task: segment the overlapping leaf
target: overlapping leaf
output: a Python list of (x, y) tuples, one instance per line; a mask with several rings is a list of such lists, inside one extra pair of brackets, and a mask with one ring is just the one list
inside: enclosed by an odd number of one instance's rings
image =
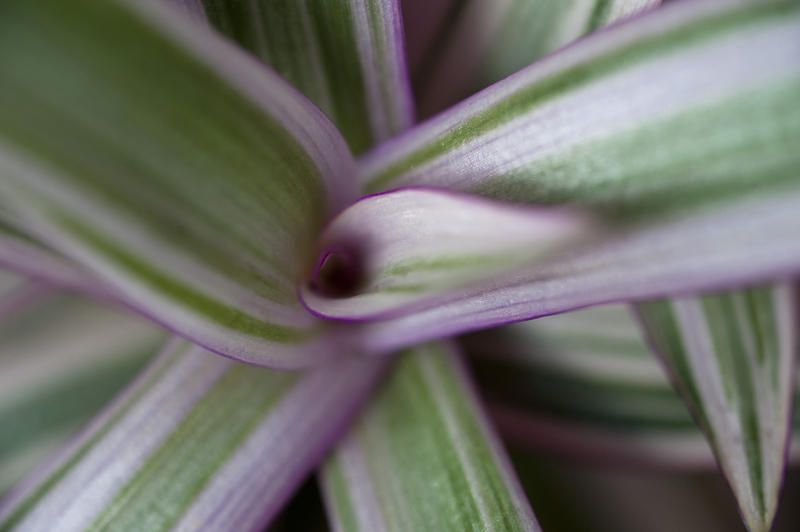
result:
[[(578, 174), (583, 171), (596, 171), (598, 167), (591, 165), (581, 167), (580, 162), (575, 166), (571, 168), (571, 174), (561, 173), (561, 164), (555, 167), (549, 167), (545, 164), (538, 168), (535, 163), (528, 167), (514, 168), (514, 161), (502, 161), (513, 169), (509, 172), (510, 176), (506, 176), (506, 183), (502, 183), (502, 178), (493, 177), (494, 181), (488, 188), (498, 185), (507, 187), (516, 195), (512, 198), (509, 193), (508, 199), (519, 199), (519, 191), (513, 189), (521, 187), (518, 182), (522, 182), (522, 194), (529, 192), (534, 192), (541, 195), (540, 201), (582, 201), (591, 203), (596, 202), (612, 204), (612, 207), (620, 207), (620, 198), (616, 197), (612, 198), (604, 197), (603, 187), (614, 188), (615, 184), (611, 182), (609, 187), (609, 181), (614, 180), (622, 175), (624, 182), (620, 183), (628, 190), (617, 189), (613, 192), (620, 196), (624, 193), (631, 194), (632, 179), (641, 179), (643, 187), (654, 186), (657, 190), (660, 185), (654, 179), (664, 178), (663, 171), (659, 174), (659, 170), (663, 170), (663, 164), (649, 167), (650, 173), (643, 173), (638, 176), (634, 173), (645, 169), (640, 166), (627, 174), (621, 173), (617, 175), (600, 176), (600, 181), (605, 178), (606, 182), (593, 183), (580, 176), (575, 180), (576, 170)], [(739, 474), (737, 478), (732, 479), (734, 484), (745, 484), (737, 489), (743, 504), (745, 514), (753, 527), (761, 529), (770, 520), (774, 508), (777, 490), (776, 478), (780, 478), (782, 469), (782, 462), (778, 459), (774, 459), (771, 464), (773, 470), (756, 484), (760, 484), (763, 479), (764, 484), (754, 491), (767, 492), (761, 493), (762, 499), (766, 499), (773, 508), (767, 511), (762, 507), (760, 511), (756, 511), (755, 504), (751, 496), (754, 492), (748, 479), (742, 478), (748, 475)], [(773, 440), (770, 445), (766, 445), (770, 450), (765, 452), (768, 456), (782, 457), (783, 453), (782, 443), (786, 432), (786, 413), (782, 412), (784, 416), (767, 416), (767, 420), (762, 417), (759, 429), (762, 439), (777, 438), (777, 442)], [(525, 18), (520, 16), (521, 12), (517, 9), (517, 17), (506, 20), (497, 19), (494, 23), (498, 26), (505, 26), (505, 31), (502, 35), (507, 44), (514, 39), (516, 35), (522, 35), (521, 39), (530, 39), (541, 38), (545, 40), (551, 37), (547, 32), (532, 32), (528, 31), (515, 34), (513, 31), (509, 31), (509, 27), (515, 24), (525, 25), (527, 31), (530, 25), (519, 22)], [(727, 469), (730, 477), (730, 471), (735, 470), (740, 472), (745, 471), (752, 471), (757, 464), (747, 458), (743, 452), (729, 453), (727, 457), (722, 457), (724, 463), (727, 459), (728, 464)], [(515, 52), (515, 47), (510, 47), (506, 45), (498, 48), (492, 57), (491, 64), (501, 68), (518, 60), (519, 54)], [(727, 330), (716, 329), (718, 344), (722, 342), (737, 345), (741, 340), (739, 331), (734, 327)], [(696, 160), (692, 160), (691, 156), (682, 162), (681, 171), (695, 179), (698, 171), (697, 165), (702, 163)], [(744, 320), (743, 326), (756, 330), (760, 328), (757, 322), (759, 316), (751, 315), (746, 317), (738, 316), (739, 321)], [(763, 173), (754, 172), (752, 166), (742, 166), (745, 172), (751, 173), (750, 179), (755, 182), (753, 186), (762, 184)], [(762, 395), (770, 399), (773, 391), (766, 383), (762, 383), (761, 392), (754, 397), (750, 397), (750, 401), (756, 401)], [(648, 164), (654, 161), (656, 157), (664, 156), (666, 152), (662, 150), (664, 145), (660, 145), (649, 153), (650, 159)], [(635, 159), (635, 155), (631, 156), (630, 152), (625, 158), (614, 162), (621, 168), (630, 163), (632, 158)], [(768, 166), (767, 179), (780, 178), (780, 171)], [(446, 75), (446, 79), (453, 80), (452, 70), (462, 68), (460, 63), (451, 60), (449, 64), (454, 65)], [(552, 6), (552, 10), (561, 9), (567, 12), (572, 6), (567, 2)], [(643, 87), (633, 87), (626, 97), (637, 98)], [(679, 79), (673, 79), (668, 83), (663, 84), (672, 90), (683, 81)], [(519, 428), (524, 424), (517, 420), (514, 424), (507, 418), (505, 424), (509, 426), (515, 425), (519, 432), (524, 432)], [(787, 135), (779, 129), (775, 129), (776, 133), (783, 137), (782, 141), (791, 141), (792, 135)], [(558, 24), (551, 24), (552, 21), (548, 20), (543, 24), (548, 24), (555, 34), (559, 32)], [(774, 393), (783, 394), (784, 404), (789, 396), (786, 389), (779, 389)], [(747, 157), (747, 162), (752, 165), (752, 153), (740, 154), (743, 158)], [(675, 73), (683, 78), (694, 75), (685, 71)], [(739, 59), (732, 56), (728, 61), (731, 66), (738, 67), (734, 62)], [(599, 135), (606, 138), (615, 133), (608, 130)], [(787, 49), (792, 49), (791, 54), (796, 55), (796, 47), (789, 45), (787, 40)], [(490, 27), (494, 22), (481, 22), (487, 27), (486, 31), (490, 31)], [(536, 3), (519, 3), (528, 5), (530, 10), (534, 10)], [(633, 198), (641, 202), (641, 196), (634, 191)], [(506, 411), (502, 414), (506, 418), (513, 417), (513, 414)], [(757, 135), (762, 135), (763, 131), (755, 129), (751, 130)], [(706, 172), (706, 177), (716, 171), (709, 172), (703, 168), (700, 173)], [(650, 323), (650, 328), (659, 327), (660, 323)], [(659, 331), (660, 335), (670, 336), (670, 332)], [(756, 323), (747, 325), (746, 320), (756, 320)], [(722, 129), (721, 134), (729, 135), (730, 131)], [(737, 179), (744, 180), (748, 177), (740, 174)], [(712, 154), (715, 158), (714, 163), (720, 164), (716, 154)], [(794, 100), (798, 100), (796, 88), (792, 94), (794, 94)], [(546, 153), (549, 147), (543, 146), (541, 151)], [(763, 406), (767, 411), (771, 410), (770, 404)], [(585, 185), (591, 184), (596, 187), (592, 190)], [(709, 69), (710, 72), (718, 73), (719, 69)], [(769, 125), (773, 126), (778, 123), (773, 119)], [(643, 146), (639, 145), (635, 148), (641, 152)], [(589, 175), (588, 179), (596, 179), (596, 175)], [(506, 6), (497, 8), (493, 5), (490, 9), (502, 9)], [(758, 477), (761, 472), (757, 471), (752, 474)], [(537, 201), (537, 199), (528, 196), (528, 200)], [(765, 100), (771, 105), (776, 102), (769, 100)], [(787, 316), (779, 319), (791, 319), (791, 316)], [(582, 3), (581, 7), (587, 7), (587, 3)], [(462, 16), (462, 20), (467, 20), (468, 16)], [(775, 146), (764, 146), (769, 150)], [(715, 141), (717, 146), (721, 145), (719, 141)], [(791, 171), (787, 176), (793, 178)], [(490, 137), (484, 134), (483, 138), (486, 139)], [(650, 82), (656, 84), (659, 82), (651, 80)], [(742, 296), (730, 296), (734, 299)], [(790, 150), (786, 150), (787, 154), (791, 155)], [(686, 132), (693, 134), (688, 128)], [(505, 74), (512, 73), (509, 69)], [(746, 103), (752, 104), (752, 99)], [(690, 7), (695, 10), (696, 5)], [(557, 108), (557, 104), (550, 107)], [(705, 97), (707, 91), (702, 93)], [(684, 152), (685, 157), (689, 152)], [(735, 459), (731, 454), (736, 454)], [(798, 34), (797, 29), (793, 33)], [(631, 68), (628, 64), (625, 68)], [(490, 143), (496, 139), (490, 139)], [(727, 441), (731, 438), (723, 438)], [(796, 56), (793, 61), (797, 62)], [(784, 387), (788, 383), (784, 382)], [(580, 116), (579, 120), (584, 119)], [(527, 179), (528, 183), (523, 182)], [(677, 136), (672, 139), (676, 140)], [(656, 172), (652, 172), (655, 168)]]
[(52, 290), (42, 283), (24, 278), (0, 269), (0, 323), (6, 321), (47, 295)]
[(637, 308), (653, 348), (663, 359), (684, 398), (691, 407), (711, 443), (721, 467), (732, 487), (749, 528), (754, 531), (768, 530), (774, 517), (783, 476), (794, 388), (796, 383), (795, 360), (798, 354), (798, 315), (792, 289), (787, 284), (723, 294), (639, 304)]
[(250, 2), (234, 2), (226, 0), (204, 0), (205, 11), (211, 23), (276, 70), (298, 89), (320, 106), (337, 125), (355, 152), (360, 152), (408, 127), (413, 122), (413, 106), (407, 77), (399, 0), (359, 0), (299, 2), (295, 0), (257, 0)]
[(97, 296), (106, 295), (107, 291), (99, 285), (92, 275), (64, 257), (54, 252), (35, 239), (21, 232), (11, 224), (4, 222), (0, 215), (0, 267), (6, 270), (13, 271), (49, 284)]
[[(0, 99), (20, 94), (18, 105), (0, 107), (0, 190), (13, 199), (14, 213), (34, 235), (87, 266), (133, 304), (195, 341), (242, 360), (278, 366), (308, 365), (339, 347), (297, 303), (294, 289), (299, 279), (314, 278), (304, 297), (313, 311), (337, 319), (385, 319), (363, 328), (356, 340), (373, 350), (388, 350), (427, 338), (617, 299), (633, 299), (724, 285), (798, 270), (800, 245), (793, 237), (800, 199), (794, 139), (800, 131), (798, 51), (792, 40), (800, 27), (798, 5), (785, 2), (700, 3), (694, 8), (678, 7), (589, 41), (532, 68), (368, 156), (362, 167), (364, 183), (374, 191), (421, 183), (532, 203), (578, 203), (595, 207), (598, 223), (587, 232), (586, 218), (556, 213), (562, 224), (532, 212), (429, 191), (409, 191), (370, 198), (350, 209), (330, 227), (316, 251), (311, 243), (327, 217), (355, 198), (349, 152), (333, 126), (293, 90), (202, 28), (149, 3), (77, 1), (71, 4), (8, 2), (0, 7), (0, 50), (14, 48), (15, 54), (0, 54)], [(346, 360), (302, 377), (237, 366), (185, 346), (165, 355), (61, 460), (24, 486), (5, 506), (6, 526), (194, 528), (257, 527), (275, 512), (379, 375), (381, 363)], [(208, 1), (204, 9), (216, 26), (256, 52), (331, 114), (355, 150), (400, 129), (407, 119), (399, 46), (396, 3), (355, 1), (344, 3), (259, 2), (231, 7)], [(475, 447), (502, 479), (486, 485), (511, 487), (507, 498), (477, 498), (471, 514), (486, 524), (503, 503), (522, 529), (535, 526), (486, 427), (478, 423)], [(337, 521), (390, 527), (392, 509), (364, 493), (369, 483), (343, 482), (329, 491)], [(339, 474), (359, 476), (370, 449), (360, 430), (349, 436)], [(441, 375), (461, 371), (436, 358), (418, 363), (424, 376), (440, 371), (440, 386), (459, 392)], [(473, 416), (477, 409), (469, 392), (461, 406)], [(127, 436), (144, 430), (148, 437), (132, 445)], [(107, 468), (109, 456), (120, 454), (119, 469)], [(285, 18), (265, 14), (264, 6), (287, 13)], [(92, 504), (70, 506), (77, 493)], [(531, 228), (559, 229), (532, 236)], [(347, 499), (352, 489), (364, 506)], [(464, 206), (475, 217), (458, 218)], [(470, 488), (483, 488), (466, 474)]]
[[(481, 89), (509, 75), (582, 36), (613, 22), (658, 5), (660, 0), (504, 0), (488, 2), (480, 0), (453, 0), (438, 29), (436, 40), (429, 39), (426, 58), (415, 72), (415, 82), (419, 87), (420, 110), (423, 116), (442, 110)], [(419, 0), (413, 0), (411, 9), (425, 9), (431, 2)]]
[(800, 89), (800, 55), (795, 44), (800, 25), (800, 7), (793, 1), (723, 1), (679, 2), (587, 38), (523, 70), (371, 152), (362, 163), (362, 182), (373, 192), (411, 185), (428, 185), (478, 193), (518, 202), (552, 203), (573, 202), (608, 207), (616, 214), (633, 209), (646, 212), (759, 191), (797, 180), (795, 170), (800, 156), (794, 148), (800, 125), (796, 103)]
[(0, 106), (0, 187), (14, 216), (35, 236), (89, 267), (135, 306), (184, 335), (225, 354), (260, 364), (299, 366), (320, 358), (330, 349), (315, 339), (319, 325), (297, 304), (294, 285), (309, 266), (311, 242), (328, 215), (353, 199), (352, 159), (342, 137), (320, 111), (275, 75), (233, 48), (207, 29), (154, 2), (10, 2), (0, 5), (0, 48), (13, 52), (0, 54), (0, 99), (14, 103)]
[[(303, 289), (302, 295), (306, 304), (323, 315), (351, 319), (373, 318), (397, 312), (398, 307), (409, 311), (417, 304), (434, 296), (445, 297), (456, 287), (466, 282), (482, 280), (488, 275), (515, 266), (542, 263), (565, 245), (585, 236), (589, 222), (577, 214), (549, 209), (534, 210), (513, 207), (468, 196), (437, 191), (412, 189), (373, 197), (360, 201), (335, 220), (320, 237), (318, 248), (319, 262), (310, 284)], [(353, 292), (336, 293), (335, 289), (347, 289), (348, 283)]]
[(0, 422), (0, 493), (4, 491), (61, 444), (81, 425), (87, 421), (133, 377), (155, 351), (165, 335), (164, 331), (126, 313), (55, 293), (40, 284), (22, 280), (12, 289), (0, 295)]
[[(800, 265), (794, 231), (800, 211), (799, 152), (793, 146), (800, 129), (796, 103), (800, 92), (800, 62), (794, 38), (800, 28), (800, 10), (795, 2), (704, 2), (672, 6), (587, 39), (499, 83), (456, 108), (379, 147), (361, 162), (365, 184), (375, 190), (415, 184), (461, 189), (520, 202), (590, 206), (598, 220), (592, 245), (576, 248), (548, 264), (537, 264), (440, 295), (417, 290), (387, 305), (364, 305), (364, 291), (373, 296), (384, 287), (382, 276), (366, 277), (352, 298), (306, 299), (312, 310), (324, 316), (340, 319), (390, 318), (394, 321), (370, 325), (365, 337), (371, 349), (393, 348), (403, 343), (615, 300), (629, 300), (761, 280), (796, 271)], [(384, 249), (382, 271), (403, 260), (402, 225), (413, 225), (397, 209), (361, 217), (363, 225), (394, 228), (391, 234), (370, 234), (358, 253), (366, 257), (374, 247)], [(437, 228), (453, 209), (418, 213), (412, 223), (426, 228), (416, 243), (438, 241)], [(456, 277), (459, 264), (442, 267), (442, 257), (435, 253), (401, 272), (406, 284), (425, 276), (431, 263), (439, 264), (441, 278), (449, 271)], [(391, 196), (368, 198), (350, 209), (328, 228), (346, 246), (348, 218)], [(482, 231), (465, 221), (462, 233)], [(399, 205), (403, 192), (393, 194)]]
[[(343, 213), (327, 228), (326, 249), (345, 251), (341, 269), (356, 279), (349, 294), (327, 294), (311, 285), (303, 290), (304, 302), (315, 312), (328, 318), (370, 320), (357, 330), (360, 343), (368, 351), (386, 351), (420, 341), (613, 301), (651, 298), (670, 293), (701, 290), (778, 276), (797, 270), (800, 265), (800, 242), (795, 236), (800, 219), (800, 185), (779, 196), (759, 196), (666, 218), (660, 217), (632, 224), (622, 230), (600, 219), (583, 218), (589, 223), (566, 222), (565, 228), (583, 227), (584, 231), (559, 231), (541, 238), (543, 253), (535, 253), (530, 240), (539, 233), (528, 234), (528, 241), (512, 232), (496, 234), (494, 240), (478, 238), (488, 232), (484, 219), (495, 218), (504, 229), (508, 224), (499, 221), (512, 219), (523, 229), (542, 216), (541, 210), (525, 211), (504, 204), (433, 190), (407, 190), (366, 198)], [(492, 213), (473, 225), (467, 220), (472, 209)], [(446, 197), (447, 208), (438, 208), (441, 202), (422, 199)], [(458, 239), (445, 243), (456, 225)], [(425, 284), (431, 278), (444, 281), (445, 290), (435, 283)], [(416, 249), (429, 251), (424, 260), (419, 260)], [(405, 209), (410, 209), (414, 216), (404, 216)]]
[(234, 363), (181, 340), (175, 340), (94, 422), (55, 459), (44, 466), (13, 491), (0, 508), (0, 530), (85, 530), (145, 528), (149, 530), (256, 529), (269, 520), (337, 437), (383, 371), (384, 364), (351, 358), (304, 374), (268, 370)]
[(333, 530), (376, 532), (387, 531), (540, 530), (505, 454), (487, 422), (465, 369), (453, 347), (441, 344), (429, 344), (402, 354), (389, 380), (354, 428), (327, 461), (322, 471), (322, 484)]
[[(540, 451), (582, 461), (616, 464), (711, 469), (716, 467), (710, 448), (655, 357), (650, 351), (628, 309), (621, 305), (602, 306), (476, 333), (463, 338), (464, 348), (471, 358), (479, 384), (492, 417), (502, 434), (517, 448)], [(790, 456), (796, 462), (800, 457), (800, 445), (795, 445)], [(795, 424), (796, 444), (800, 444), (800, 425)]]

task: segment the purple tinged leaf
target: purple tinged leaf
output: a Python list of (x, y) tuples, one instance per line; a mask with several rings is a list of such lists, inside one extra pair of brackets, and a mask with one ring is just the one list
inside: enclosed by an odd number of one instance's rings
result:
[[(421, 114), (427, 116), (444, 109), (492, 83), (504, 78), (585, 35), (614, 22), (658, 5), (661, 0), (495, 0), (488, 2), (481, 0), (460, 0), (452, 5), (439, 29), (434, 46), (429, 46), (423, 67), (414, 71)], [(431, 1), (411, 0), (409, 10), (427, 8)]]
[(9, 318), (23, 311), (53, 291), (53, 289), (40, 281), (36, 281), (24, 279), (20, 279), (15, 286), (0, 290), (0, 322), (4, 322)]
[(176, 8), (197, 22), (205, 24), (207, 23), (207, 19), (205, 13), (202, 0), (160, 0), (165, 3), (173, 5)]
[(733, 490), (747, 526), (753, 532), (767, 531), (772, 527), (785, 469), (796, 378), (795, 360), (800, 346), (796, 295), (791, 284), (784, 283), (722, 293), (642, 303), (635, 306), (652, 348), (667, 368), (677, 389), (691, 409), (711, 444), (721, 468)]
[(384, 362), (351, 358), (304, 374), (272, 371), (233, 363), (186, 342), (174, 340), (151, 366), (71, 443), (20, 486), (0, 505), (0, 528), (12, 530), (54, 528), (65, 531), (98, 528), (128, 529), (139, 525), (151, 530), (260, 529), (270, 520), (340, 434), (385, 370)]
[(413, 105), (406, 67), (399, 0), (343, 0), (335, 2), (300, 2), (293, 0), (255, 0), (248, 2), (221, 0), (204, 0), (206, 11), (213, 26), (272, 67), (296, 88), (316, 103), (334, 121), (356, 154), (401, 131), (413, 123)]
[(453, 345), (430, 344), (402, 353), (385, 385), (322, 469), (321, 483), (332, 526), (335, 531), (360, 532), (436, 530), (459, 532), (470, 529), (487, 530), (532, 531), (540, 530), (502, 446), (489, 424), (467, 371)]
[(586, 203), (615, 209), (630, 208), (666, 209), (698, 201), (752, 193), (777, 183), (796, 182), (796, 168), (800, 161), (794, 142), (800, 132), (800, 118), (796, 103), (800, 89), (800, 54), (795, 37), (800, 29), (800, 11), (796, 2), (786, 1), (716, 1), (678, 2), (591, 36), (522, 70), (368, 153), (360, 162), (362, 182), (370, 193), (407, 186), (433, 186), (481, 194), (517, 202), (540, 203)]
[(204, 27), (155, 2), (98, 2), (78, 0), (66, 8), (62, 2), (6, 2), (0, 20), (0, 47), (15, 51), (0, 57), (0, 99), (16, 102), (14, 106), (0, 106), (0, 190), (24, 230), (89, 270), (130, 305), (182, 335), (227, 356), (257, 364), (284, 367), (308, 366), (336, 354), (325, 328), (302, 308), (296, 297), (296, 284), (312, 257), (313, 240), (327, 218), (355, 199), (354, 162), (343, 138), (321, 111), (284, 81)]
[(505, 205), (480, 198), (434, 190), (410, 189), (366, 198), (353, 205), (331, 223), (319, 239), (318, 250), (319, 262), (310, 283), (300, 291), (306, 305), (323, 316), (351, 320), (377, 319), (409, 312), (429, 299), (471, 281), (475, 282), (520, 265), (543, 263), (558, 250), (589, 233), (589, 220), (577, 214), (553, 209), (532, 209)]
[[(463, 338), (462, 344), (472, 363), (478, 383), (491, 417), (501, 434), (513, 447), (593, 464), (693, 470), (717, 470), (717, 465), (712, 450), (669, 380), (657, 358), (651, 353), (626, 305), (608, 305), (544, 318), (479, 332)], [(800, 424), (794, 423), (794, 443), (788, 458), (792, 464), (800, 460)]]
[(36, 282), (20, 280), (14, 289), (0, 297), (0, 431), (0, 494), (4, 492), (66, 441), (81, 426), (89, 420), (121, 389), (130, 381), (154, 354), (166, 335), (164, 331), (133, 315), (89, 301), (58, 293)]
[[(479, 224), (462, 223), (458, 240), (444, 246), (454, 221), (462, 221), (482, 200), (439, 191), (400, 191), (363, 200), (352, 209), (371, 215), (352, 218), (346, 210), (326, 231), (337, 238), (327, 244), (332, 250), (337, 243), (368, 258), (373, 250), (380, 250), (376, 264), (367, 259), (368, 269), (354, 296), (327, 297), (307, 286), (302, 293), (306, 304), (316, 314), (337, 320), (374, 320), (361, 325), (356, 335), (365, 350), (387, 352), (416, 342), (614, 301), (627, 301), (716, 288), (790, 275), (800, 270), (800, 243), (794, 233), (800, 221), (800, 189), (790, 188), (772, 196), (768, 194), (671, 217), (659, 217), (621, 229), (596, 223), (582, 235), (593, 240), (582, 242), (574, 217), (549, 218), (563, 221), (562, 241), (543, 256), (530, 252), (530, 243), (498, 230), (495, 241), (484, 239), (494, 212), (499, 223), (517, 216), (519, 227), (525, 227), (526, 211), (487, 200), (481, 205), (488, 217)], [(417, 203), (424, 198), (446, 199), (449, 209), (421, 208), (412, 211), (414, 216), (405, 216), (403, 203)], [(512, 266), (481, 279), (458, 283), (465, 273), (500, 263)], [(433, 274), (437, 280), (450, 275), (457, 280), (442, 290), (440, 283), (424, 284)], [(403, 261), (416, 256), (416, 248), (428, 251), (425, 261)], [(405, 228), (426, 227), (409, 242)], [(462, 240), (466, 257), (452, 260)], [(521, 266), (515, 259), (528, 252), (529, 262)], [(394, 205), (385, 211), (371, 208), (370, 204)], [(539, 219), (538, 209), (528, 212), (529, 220)], [(392, 283), (404, 290), (396, 296)], [(437, 254), (434, 247), (442, 245), (442, 253)], [(518, 245), (517, 251), (502, 247)], [(470, 240), (469, 234), (482, 236)], [(413, 282), (400, 284), (404, 278)]]
[(99, 286), (97, 280), (93, 276), (73, 262), (49, 250), (33, 240), (0, 230), (0, 267), (37, 280), (43, 283), (97, 297), (107, 297), (109, 292)]

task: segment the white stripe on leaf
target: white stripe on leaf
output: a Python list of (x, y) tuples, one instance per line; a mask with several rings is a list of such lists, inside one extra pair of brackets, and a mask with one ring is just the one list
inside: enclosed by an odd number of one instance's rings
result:
[[(794, 367), (798, 346), (796, 297), (790, 284), (778, 285), (694, 298), (683, 297), (667, 301), (640, 304), (637, 308), (654, 350), (659, 354), (687, 403), (692, 409), (710, 441), (720, 464), (737, 498), (744, 518), (752, 531), (768, 530), (774, 517), (784, 470), (791, 423), (790, 415), (796, 381)], [(769, 303), (769, 308), (759, 308), (765, 300)]]

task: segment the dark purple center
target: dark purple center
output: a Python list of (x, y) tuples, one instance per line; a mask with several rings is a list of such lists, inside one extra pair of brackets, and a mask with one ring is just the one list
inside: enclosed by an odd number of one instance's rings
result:
[(356, 294), (363, 283), (364, 273), (361, 260), (357, 253), (347, 249), (336, 249), (323, 252), (310, 283), (311, 289), (323, 296), (335, 298), (347, 297)]

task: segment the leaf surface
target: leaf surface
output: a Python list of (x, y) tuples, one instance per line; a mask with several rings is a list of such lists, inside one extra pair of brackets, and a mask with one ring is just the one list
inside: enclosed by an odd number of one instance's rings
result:
[(167, 333), (143, 320), (124, 312), (55, 292), (42, 284), (21, 279), (12, 287), (0, 294), (0, 430), (0, 492), (4, 492), (57, 448), (94, 415), (122, 388), (126, 385), (156, 352)]
[(779, 284), (715, 295), (676, 298), (668, 301), (640, 303), (637, 308), (651, 344), (666, 365), (684, 399), (691, 408), (714, 449), (718, 461), (736, 496), (745, 521), (753, 532), (770, 530), (775, 513), (784, 472), (796, 378), (795, 361), (798, 354), (798, 316), (795, 297), (790, 284)]
[[(791, 275), (800, 269), (800, 243), (795, 234), (800, 221), (800, 186), (789, 186), (776, 191), (664, 216), (656, 213), (635, 222), (619, 224), (601, 214), (540, 207), (523, 207), (439, 190), (419, 189), (402, 190), (365, 198), (336, 217), (321, 237), (317, 270), (301, 292), (305, 304), (318, 315), (336, 320), (365, 322), (352, 334), (367, 352), (385, 352), (417, 342), (610, 302), (649, 299), (670, 294), (706, 291)], [(333, 279), (347, 279), (350, 292), (340, 293), (326, 289)]]
[(511, 76), (368, 153), (361, 162), (361, 178), (368, 192), (376, 192), (414, 185), (439, 187), (485, 195), (510, 201), (543, 204), (577, 203), (592, 205), (621, 217), (688, 207), (692, 205), (758, 193), (797, 180), (798, 153), (795, 140), (800, 132), (800, 113), (796, 104), (800, 93), (800, 54), (795, 37), (800, 29), (800, 8), (795, 1), (725, 1), (678, 2), (586, 38)]
[(163, 353), (72, 442), (19, 486), (0, 504), (0, 530), (58, 529), (63, 531), (144, 528), (148, 530), (258, 529), (268, 523), (341, 432), (383, 372), (384, 363), (351, 358), (305, 373), (282, 372), (235, 363), (177, 338), (168, 344)]
[(297, 303), (296, 284), (310, 266), (312, 241), (329, 216), (354, 199), (353, 160), (338, 130), (315, 106), (277, 76), (199, 24), (156, 2), (73, 2), (5, 2), (0, 9), (0, 49), (14, 52), (0, 54), (0, 100), (15, 103), (0, 106), (0, 188), (15, 220), (28, 233), (87, 268), (133, 306), (188, 338), (226, 355), (257, 364), (290, 367), (307, 365), (325, 358), (331, 350), (320, 325)]
[(505, 453), (489, 425), (465, 368), (453, 347), (445, 344), (428, 344), (401, 354), (393, 372), (377, 397), (322, 468), (321, 483), (333, 530), (350, 532), (413, 531), (427, 529), (445, 531), (482, 530), (515, 531), (539, 529)]
[(319, 0), (300, 2), (293, 0), (258, 0), (247, 2), (224, 0), (204, 0), (205, 12), (214, 26), (274, 69), (327, 113), (340, 129), (354, 152), (358, 153), (408, 127), (413, 121), (413, 106), (405, 63), (402, 20), (398, 0), (346, 0), (334, 2)]
[[(490, 2), (479, 0), (452, 0), (438, 25), (436, 35), (427, 39), (426, 56), (414, 73), (419, 90), (420, 111), (423, 116), (445, 109), (477, 91), (511, 74), (585, 35), (614, 22), (658, 5), (661, 0), (497, 0)], [(430, 0), (412, 0), (407, 9), (413, 13), (426, 10)], [(417, 15), (417, 23), (425, 25), (422, 15)]]

